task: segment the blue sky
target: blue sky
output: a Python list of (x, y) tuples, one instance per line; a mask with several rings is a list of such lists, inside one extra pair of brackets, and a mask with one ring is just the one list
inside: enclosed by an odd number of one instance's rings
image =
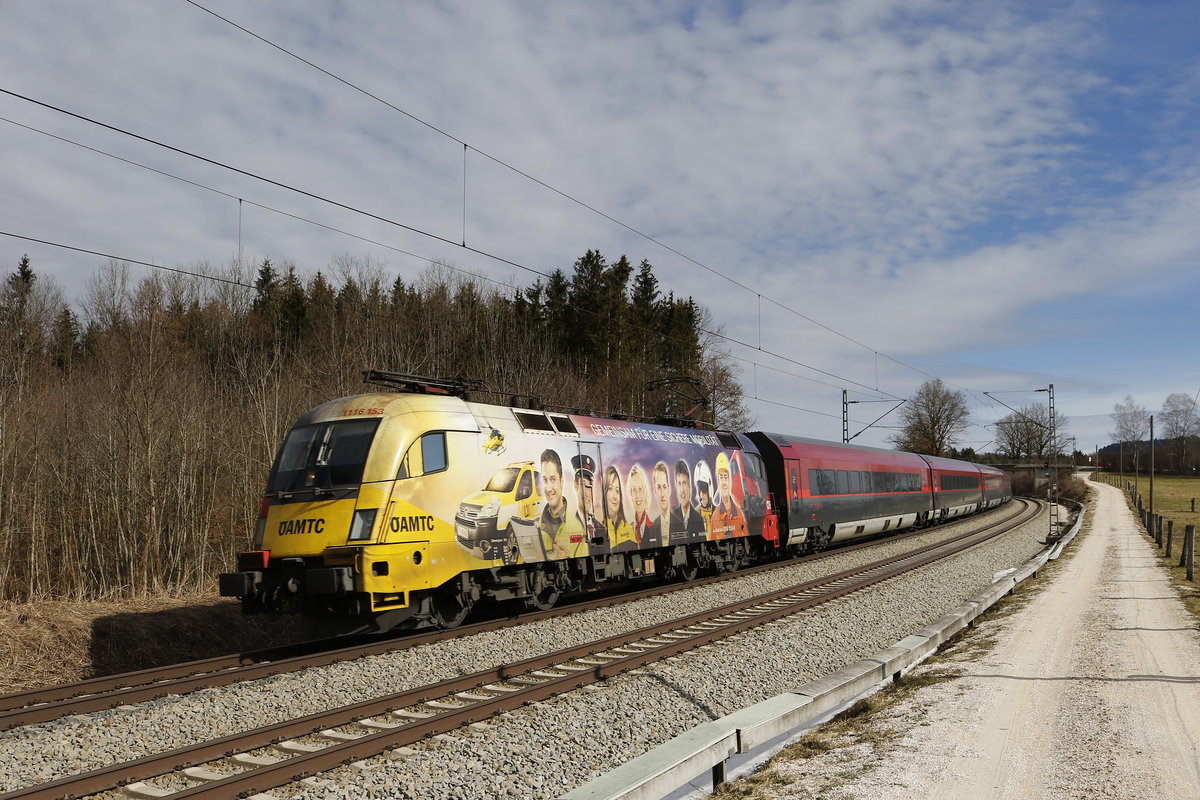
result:
[[(726, 345), (741, 364), (761, 428), (838, 439), (843, 385), (859, 400), (906, 395), (931, 374), (967, 390), (974, 417), (966, 443), (986, 446), (992, 422), (1007, 412), (981, 393), (1013, 390), (1004, 401), (1015, 406), (1045, 397), (1028, 391), (1051, 383), (1082, 450), (1107, 443), (1112, 406), (1128, 394), (1155, 411), (1168, 393), (1200, 391), (1194, 329), (1200, 285), (1200, 106), (1200, 4), (1189, 2), (972, 3), (941, 0), (705, 3), (462, 2), (360, 3), (207, 0), (202, 4), (429, 123), (424, 125), (303, 65), (186, 2), (8, 0), (0, 6), (0, 86), (459, 241), (542, 271), (567, 267), (588, 248), (652, 261), (665, 288), (696, 297), (726, 335), (763, 348)], [(510, 283), (528, 284), (532, 275), (431, 238), (349, 214), (0, 94), (0, 229), (169, 266), (223, 268), (238, 258), (239, 213), (236, 200), (140, 170), (12, 124), (28, 126), (386, 244), (380, 247), (244, 204), (240, 221), (242, 258), (332, 272), (347, 258), (414, 279), (426, 265), (401, 249)], [(86, 312), (87, 282), (104, 260), (0, 236), (0, 261), (8, 273), (23, 253)], [(483, 157), (493, 155), (694, 259), (680, 257)], [(882, 445), (887, 431), (871, 430), (857, 440)], [(863, 423), (877, 416), (871, 404), (854, 408)], [(465, 221), (463, 140), (467, 143)]]

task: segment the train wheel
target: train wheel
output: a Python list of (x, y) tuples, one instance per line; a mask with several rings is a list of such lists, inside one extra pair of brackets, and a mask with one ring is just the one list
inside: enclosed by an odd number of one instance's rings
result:
[(561, 593), (557, 588), (552, 585), (547, 585), (542, 587), (532, 595), (526, 599), (526, 603), (530, 610), (543, 611), (547, 611), (553, 608), (561, 597)]
[(806, 543), (808, 554), (814, 554), (820, 552), (826, 548), (832, 539), (833, 534), (832, 530), (828, 532), (818, 527), (819, 528), (810, 528)]
[(557, 573), (549, 574), (540, 570), (532, 574), (532, 585), (530, 594), (526, 599), (526, 604), (530, 610), (547, 611), (554, 607), (561, 597), (562, 592), (557, 579)]
[(439, 628), (448, 629), (458, 627), (470, 613), (473, 604), (469, 595), (465, 595), (454, 581), (451, 585), (441, 587), (432, 591), (429, 597), (430, 620)]
[(699, 574), (699, 566), (694, 562), (689, 560), (686, 564), (682, 565), (677, 568), (677, 575), (682, 582), (690, 582), (696, 580)]

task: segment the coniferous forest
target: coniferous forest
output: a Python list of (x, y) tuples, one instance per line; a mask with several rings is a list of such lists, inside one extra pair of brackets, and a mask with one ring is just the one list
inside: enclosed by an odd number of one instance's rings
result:
[[(635, 268), (624, 256), (612, 263), (590, 250), (571, 267), (514, 290), (436, 263), (411, 282), (392, 277), (380, 264), (341, 257), (326, 270), (304, 275), (293, 266), (189, 267), (189, 274), (162, 271), (134, 281), (123, 263), (112, 261), (99, 268), (73, 303), (25, 257), (0, 285), (0, 599), (85, 598), (212, 590), (216, 574), (231, 567), (235, 553), (247, 547), (267, 472), (283, 434), (300, 413), (328, 399), (368, 391), (360, 373), (373, 368), (427, 376), (472, 378), (503, 394), (538, 397), (543, 404), (636, 415), (683, 414), (691, 400), (669, 392), (644, 392), (647, 381), (678, 375), (698, 378), (712, 405), (698, 416), (722, 428), (744, 428), (748, 421), (732, 360), (715, 336), (705, 308), (662, 288), (646, 260)], [(495, 394), (471, 398), (495, 403)]]

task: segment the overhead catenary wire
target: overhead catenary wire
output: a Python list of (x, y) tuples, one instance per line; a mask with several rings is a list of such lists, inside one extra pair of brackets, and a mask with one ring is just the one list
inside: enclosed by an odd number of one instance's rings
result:
[[(93, 249), (49, 240), (8, 231), (0, 230), (0, 235), (28, 242), (104, 258), (154, 269), (239, 287), (252, 291), (258, 291), (256, 286), (238, 280), (155, 263), (134, 258), (108, 253)], [(796, 378), (830, 385), (812, 378), (753, 361), (736, 355), (730, 357), (754, 367), (761, 366)], [(612, 318), (594, 310), (582, 308), (573, 304), (567, 304), (577, 311), (588, 313), (612, 322)], [(447, 268), (487, 281), (501, 283), (494, 279), (444, 264)], [(797, 406), (787, 406), (801, 411), (828, 416), (832, 416)], [(748, 399), (771, 403), (772, 401), (758, 397), (757, 390), (753, 396), (747, 395)], [(420, 256), (415, 256), (433, 264), (441, 263), (435, 260)], [(635, 330), (649, 331), (641, 326), (631, 325)], [(500, 283), (511, 288), (517, 288), (510, 285)], [(774, 403), (781, 406), (788, 404)], [(324, 227), (321, 223), (313, 223)], [(381, 244), (384, 248), (389, 245)]]
[[(502, 159), (473, 145), (444, 129), (364, 88), (358, 84), (314, 62), (194, 0), (185, 0), (188, 4), (341, 84), (377, 102), (440, 135), (463, 146), (464, 150), (464, 238), (465, 247), (465, 214), (466, 150), (470, 150), (508, 170), (661, 248), (758, 297), (759, 301), (759, 323), (761, 340), (761, 292), (630, 224)], [(767, 300), (779, 308), (855, 345), (929, 378), (939, 377), (920, 368), (882, 352), (844, 333), (768, 296)], [(951, 383), (950, 385), (968, 392), (972, 390)], [(893, 396), (878, 389), (876, 376), (876, 391)]]
[[(163, 265), (128, 257), (120, 256), (82, 247), (0, 230), (0, 235), (29, 242), (86, 254), (197, 278), (209, 280), (253, 291), (257, 291), (255, 286), (238, 280)], [(834, 418), (831, 414), (759, 397), (756, 391), (754, 395), (747, 395), (747, 398), (762, 402), (816, 415)], [(806, 377), (797, 375), (798, 379)], [(857, 424), (863, 424), (855, 419)]]
[[(622, 220), (526, 171), (499, 157), (479, 148), (371, 91), (213, 10), (194, 0), (186, 0), (190, 5), (356, 92), (361, 94), (450, 140), (462, 145), (464, 152), (463, 175), (463, 245), (466, 241), (466, 154), (470, 150), (506, 169), (663, 249), (756, 296), (758, 301), (758, 349), (762, 351), (762, 293)], [(879, 389), (878, 360), (881, 355), (893, 363), (932, 380), (940, 377), (908, 362), (880, 351), (863, 342), (768, 296), (768, 301), (777, 307), (873, 354), (875, 361), (875, 380), (873, 389), (876, 393), (898, 399), (897, 395)], [(979, 391), (948, 381), (944, 381), (947, 385), (979, 398)], [(864, 388), (872, 388), (856, 381), (849, 381), (852, 385)], [(969, 425), (980, 427), (975, 422)], [(993, 403), (992, 409), (998, 411)]]
[[(0, 92), (50, 110), (208, 164), (289, 191), (352, 213), (358, 214), (452, 246), (547, 279), (551, 277), (549, 273), (482, 249), (459, 244), (445, 237), (354, 206), (256, 173), (155, 139), (31, 97), (0, 87)], [(895, 396), (887, 392), (806, 363), (777, 352), (757, 347), (753, 344), (712, 329), (700, 329), (703, 333), (746, 348), (759, 351), (801, 368), (811, 370), (876, 394)], [(210, 188), (189, 179), (176, 178), (201, 188)], [(127, 163), (142, 166), (128, 159), (114, 156)], [(169, 177), (177, 177), (156, 169), (146, 167)], [(234, 195), (222, 192), (225, 196), (235, 199)], [(89, 148), (93, 151), (103, 153), (95, 148)], [(320, 223), (313, 223), (335, 230)], [(27, 126), (21, 126), (33, 130), (38, 130)], [(55, 136), (63, 141), (71, 141)]]
[[(439, 265), (464, 275), (515, 291), (521, 291), (521, 287), (489, 276), (402, 249), (392, 245), (264, 204), (238, 197), (222, 190), (70, 139), (53, 133), (0, 116), (1, 121), (120, 162), (238, 201), (240, 207), (243, 202), (249, 205), (405, 255), (432, 265)], [(206, 274), (108, 254), (93, 250), (9, 232), (0, 231), (1, 235), (59, 248), (121, 261), (207, 280), (220, 281), (253, 290), (255, 286)], [(834, 388), (840, 388), (833, 384), (730, 353), (731, 358), (756, 368), (760, 366), (788, 376)], [(612, 322), (612, 318), (594, 310), (576, 308)], [(642, 326), (633, 325), (635, 329), (646, 331)], [(239, 265), (241, 260), (239, 234)]]

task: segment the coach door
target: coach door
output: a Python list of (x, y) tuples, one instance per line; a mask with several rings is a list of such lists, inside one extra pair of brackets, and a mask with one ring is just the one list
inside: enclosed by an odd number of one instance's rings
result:
[(798, 521), (801, 513), (800, 462), (796, 460), (787, 460), (785, 464), (786, 496), (789, 520)]

